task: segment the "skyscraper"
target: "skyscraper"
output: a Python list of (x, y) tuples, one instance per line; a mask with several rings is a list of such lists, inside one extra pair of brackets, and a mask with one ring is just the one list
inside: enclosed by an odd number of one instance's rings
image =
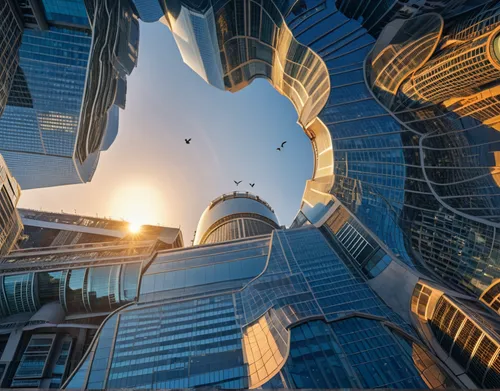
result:
[(141, 273), (152, 260), (159, 249), (170, 249), (182, 246), (182, 236), (179, 229), (158, 227), (170, 231), (170, 239), (162, 236), (151, 239), (136, 237), (112, 241), (93, 241), (76, 244), (15, 250), (0, 260), (0, 365), (1, 370), (0, 381), (1, 387), (24, 388), (58, 388), (87, 352), (92, 340), (104, 319), (114, 310), (135, 301)]
[(0, 47), (2, 47), (2, 51), (0, 59), (1, 68), (0, 73), (0, 115), (3, 113), (14, 77), (18, 63), (18, 50), (20, 45), (23, 26), (22, 21), (15, 8), (14, 2), (10, 0), (2, 0), (0, 3), (0, 20), (2, 21), (0, 25)]
[[(223, 241), (175, 250), (159, 251), (143, 272), (136, 302), (113, 313), (106, 319), (84, 358), (63, 386), (71, 389), (136, 388), (186, 388), (205, 386), (228, 388), (294, 388), (385, 387), (390, 388), (495, 387), (498, 381), (500, 339), (497, 333), (498, 321), (489, 310), (470, 297), (442, 288), (401, 262), (338, 201), (332, 199), (334, 205), (325, 222), (296, 229), (276, 229), (266, 234)], [(481, 348), (459, 341), (461, 356), (456, 360), (456, 352), (448, 358), (443, 337), (451, 335), (447, 328), (462, 321), (481, 338), (475, 340)], [(232, 198), (232, 215), (254, 212), (257, 200)], [(444, 305), (460, 313), (461, 318), (442, 319)], [(486, 357), (474, 352), (482, 351), (487, 344)], [(206, 211), (200, 220), (200, 226), (207, 216)]]
[[(397, 1), (353, 0), (250, 1), (134, 0), (135, 11), (148, 22), (160, 20), (171, 28), (184, 60), (210, 84), (235, 92), (262, 76), (295, 104), (300, 124), (312, 142), (315, 162), (313, 177), (307, 182), (301, 207), (291, 229), (280, 229), (271, 205), (249, 193), (228, 193), (212, 201), (200, 219), (193, 247), (179, 249), (177, 238), (166, 251), (158, 241), (109, 241), (13, 251), (0, 262), (0, 298), (3, 372), (0, 387), (57, 387), (85, 389), (124, 388), (179, 388), (207, 386), (226, 388), (500, 388), (500, 322), (498, 315), (499, 240), (497, 236), (500, 135), (477, 112), (481, 105), (465, 110), (472, 101), (495, 105), (497, 28), (500, 22), (500, 4), (492, 1)], [(34, 215), (58, 231), (74, 223), (67, 217)], [(96, 142), (91, 134), (78, 153), (83, 157)], [(106, 90), (94, 102), (108, 102)], [(86, 8), (97, 12), (101, 3)], [(90, 221), (93, 230), (102, 222)]]
[(167, 1), (163, 16), (159, 15), (158, 1), (140, 0), (141, 6), (151, 5), (157, 14), (152, 20), (160, 20), (171, 29), (185, 62), (205, 80), (216, 87), (236, 92), (259, 77), (265, 78), (294, 104), (301, 125), (311, 141), (314, 152), (314, 173), (306, 188), (296, 226), (306, 221), (316, 223), (329, 212), (332, 194), (405, 263), (462, 292), (479, 296), (500, 274), (498, 229), (500, 201), (498, 158), (500, 135), (494, 127), (499, 111), (496, 105), (498, 71), (498, 35), (500, 8), (496, 1), (431, 1), (393, 2), (337, 0), (302, 0), (297, 2), (233, 0), (228, 2), (208, 1)]
[(0, 154), (0, 255), (2, 256), (8, 253), (16, 244), (23, 229), (23, 224), (16, 208), (21, 192), (21, 190), (15, 179), (11, 174), (2, 156)]
[[(138, 23), (128, 1), (87, 1), (80, 0), (71, 2), (19, 2), (17, 9), (2, 20), (5, 26), (1, 34), (9, 34), (16, 38), (19, 30), (11, 31), (6, 28), (23, 21), (22, 40), (16, 45), (16, 39), (10, 39), (11, 47), (6, 52), (7, 58), (1, 58), (2, 71), (8, 70), (10, 79), (0, 75), (0, 80), (4, 86), (0, 89), (9, 95), (0, 121), (0, 150), (23, 189), (89, 182), (96, 168), (100, 151), (108, 148), (116, 135), (118, 127), (118, 107), (125, 108), (126, 76), (130, 74), (136, 63), (138, 46)], [(0, 107), (4, 107), (0, 93)]]

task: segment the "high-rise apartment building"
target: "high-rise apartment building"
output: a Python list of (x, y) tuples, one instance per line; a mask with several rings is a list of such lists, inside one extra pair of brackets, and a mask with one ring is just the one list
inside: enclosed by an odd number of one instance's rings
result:
[(171, 29), (185, 62), (205, 80), (216, 87), (234, 92), (248, 85), (256, 78), (265, 78), (294, 104), (301, 125), (311, 141), (315, 160), (313, 177), (307, 183), (296, 227), (305, 221), (316, 224), (329, 212), (332, 194), (405, 263), (462, 292), (478, 296), (500, 275), (499, 238), (500, 195), (498, 162), (500, 135), (494, 127), (499, 110), (496, 106), (497, 82), (500, 70), (498, 59), (500, 7), (496, 1), (430, 1), (393, 2), (338, 0), (302, 0), (297, 2), (236, 0), (227, 2), (213, 1), (136, 1), (137, 10), (152, 10), (151, 20), (160, 20)]
[(0, 118), (0, 150), (22, 188), (26, 189), (84, 182), (90, 181), (97, 166), (100, 151), (106, 150), (113, 141), (118, 129), (118, 111), (125, 106), (126, 77), (136, 65), (138, 46), (138, 22), (127, 0), (85, 1), (26, 1), (8, 0), (0, 5), (3, 14), (10, 11), (2, 21), (0, 40), (3, 33), (9, 40), (0, 58), (0, 107), (3, 114)]
[(23, 225), (19, 214), (16, 208), (21, 192), (21, 190), (17, 182), (10, 172), (2, 156), (0, 154), (0, 255), (2, 256), (8, 253), (16, 244), (20, 236), (23, 229)]

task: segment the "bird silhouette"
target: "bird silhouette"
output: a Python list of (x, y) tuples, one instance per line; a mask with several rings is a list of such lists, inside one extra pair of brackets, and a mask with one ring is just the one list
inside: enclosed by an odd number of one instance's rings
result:
[(191, 138), (187, 139), (185, 139), (185, 143), (188, 144), (190, 144), (191, 140)]
[(249, 185), (253, 188), (255, 184), (256, 183), (249, 183)]
[(281, 148), (284, 148), (284, 144), (285, 145), (287, 141), (284, 141), (283, 143), (282, 141)]
[(234, 179), (234, 183), (236, 184), (237, 187), (242, 181), (241, 180), (239, 181), (235, 181)]
[(277, 147), (279, 148), (276, 148), (277, 151), (281, 151), (281, 148)]

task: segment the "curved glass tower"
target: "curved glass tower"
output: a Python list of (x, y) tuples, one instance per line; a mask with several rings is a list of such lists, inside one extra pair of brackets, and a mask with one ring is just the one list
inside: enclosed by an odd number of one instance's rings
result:
[(139, 28), (138, 21), (128, 0), (84, 1), (23, 1), (1, 0), (0, 5), (0, 44), (2, 51), (0, 58), (0, 151), (23, 189), (27, 189), (90, 182), (96, 169), (101, 151), (106, 150), (112, 142), (118, 130), (118, 110), (125, 107), (126, 79), (136, 65), (138, 50)]
[[(248, 85), (256, 78), (265, 78), (294, 104), (301, 125), (311, 141), (315, 160), (313, 177), (307, 183), (296, 227), (305, 221), (320, 222), (333, 204), (332, 196), (340, 201), (402, 261), (465, 293), (479, 295), (500, 273), (499, 249), (500, 203), (500, 124), (500, 63), (498, 59), (498, 38), (500, 26), (500, 6), (497, 1), (415, 2), (364, 0), (217, 1), (166, 0), (162, 22), (170, 27), (185, 62), (205, 80), (216, 87), (235, 92)], [(142, 7), (163, 2), (134, 0)]]
[(279, 228), (279, 224), (273, 210), (270, 205), (259, 197), (247, 192), (233, 192), (221, 196), (212, 201), (202, 215), (198, 224), (194, 244), (202, 244), (217, 243), (236, 239), (268, 234), (273, 230)]

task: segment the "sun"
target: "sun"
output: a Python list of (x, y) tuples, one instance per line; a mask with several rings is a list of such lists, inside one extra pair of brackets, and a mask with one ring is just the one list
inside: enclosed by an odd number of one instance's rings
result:
[(131, 233), (136, 234), (140, 232), (141, 228), (141, 224), (132, 222), (133, 223), (130, 223), (128, 228)]
[(110, 195), (108, 202), (108, 212), (111, 216), (115, 216), (121, 220), (128, 222), (127, 229), (128, 233), (136, 235), (143, 231), (145, 225), (154, 225), (159, 224), (165, 213), (164, 198), (161, 192), (154, 185), (147, 182), (138, 182), (125, 184), (116, 187)]

